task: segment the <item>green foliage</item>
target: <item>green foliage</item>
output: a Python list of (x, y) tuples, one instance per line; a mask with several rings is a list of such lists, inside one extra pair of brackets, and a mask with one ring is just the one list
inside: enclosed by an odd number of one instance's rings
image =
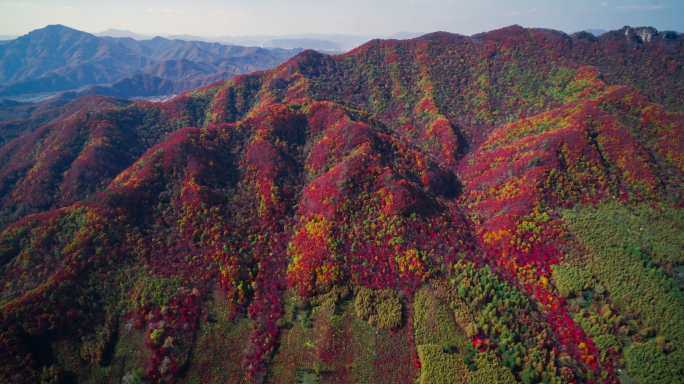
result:
[(568, 85), (571, 83), (575, 76), (575, 71), (566, 67), (557, 67), (551, 74), (549, 79), (550, 87), (545, 88), (545, 93), (556, 101), (561, 102), (565, 100), (568, 96)]
[(381, 329), (389, 329), (398, 327), (401, 325), (402, 315), (402, 305), (397, 295), (390, 295), (389, 297), (383, 298), (377, 303), (377, 316), (375, 319), (372, 315), (369, 319), (369, 323)]
[(358, 317), (368, 321), (368, 323), (380, 329), (391, 329), (401, 326), (402, 320), (402, 304), (396, 292), (390, 289), (378, 290), (371, 290), (367, 288), (361, 287), (357, 290), (354, 302), (354, 306)]
[(461, 382), (476, 383), (508, 383), (515, 382), (515, 378), (510, 370), (499, 363), (496, 356), (492, 353), (478, 353), (468, 341), (464, 340), (457, 330), (452, 313), (433, 294), (428, 288), (422, 288), (416, 294), (414, 301), (414, 317), (415, 339), (421, 364), (420, 383), (457, 383)]
[(346, 286), (336, 285), (329, 289), (329, 291), (311, 298), (311, 305), (319, 306), (332, 313), (336, 312), (338, 304), (347, 299), (350, 295), (350, 289)]
[(504, 384), (516, 382), (515, 378), (509, 369), (500, 365), (497, 360), (495, 355), (491, 353), (480, 353), (476, 359), (477, 370), (470, 373), (468, 382), (472, 384), (490, 384), (499, 383)]
[(94, 252), (96, 256), (101, 254), (100, 240), (105, 236), (104, 231), (94, 231), (92, 226), (98, 217), (84, 207), (75, 206), (64, 210), (61, 214), (43, 222), (36, 220), (29, 221), (20, 226), (3, 231), (0, 235), (0, 264), (12, 265), (28, 273), (16, 274), (10, 279), (6, 279), (0, 292), (0, 303), (7, 301), (31, 289), (36, 288), (36, 284), (49, 274), (54, 272), (57, 266), (63, 263), (68, 263), (70, 259), (82, 259), (89, 256)]
[(248, 335), (253, 324), (250, 320), (243, 317), (231, 320), (230, 312), (225, 296), (219, 292), (215, 292), (213, 296), (208, 302), (204, 310), (207, 316), (208, 321), (201, 323), (197, 333), (197, 339), (192, 353), (192, 360), (187, 373), (188, 382), (205, 383), (225, 383), (238, 382), (245, 374), (242, 364), (243, 352), (248, 346), (248, 338), (244, 335)]
[[(604, 248), (621, 248), (625, 251), (638, 254), (644, 257), (644, 261), (647, 265), (653, 263), (659, 265), (671, 263), (684, 263), (684, 209), (666, 206), (656, 207), (646, 204), (642, 204), (629, 208), (616, 202), (609, 202), (593, 209), (585, 208), (578, 211), (566, 211), (565, 216), (572, 230), (582, 232), (582, 240), (591, 246), (600, 246)], [(594, 231), (589, 231), (592, 224), (602, 224)]]
[(320, 382), (320, 375), (316, 371), (307, 369), (298, 369), (296, 373), (296, 384), (316, 384)]
[[(270, 366), (267, 383), (294, 383), (298, 380), (319, 378), (323, 382), (352, 382), (356, 383), (401, 382), (414, 377), (415, 369), (411, 363), (415, 352), (410, 341), (410, 330), (405, 327), (391, 330), (379, 329), (372, 325), (365, 319), (357, 318), (355, 300), (343, 300), (337, 303), (335, 308), (324, 303), (330, 300), (330, 295), (320, 295), (312, 300), (314, 306), (310, 310), (308, 325), (303, 324), (301, 320), (294, 320), (290, 326), (282, 330), (279, 347)], [(290, 316), (295, 319), (300, 315), (296, 313)]]
[(69, 234), (72, 234), (86, 225), (88, 221), (86, 208), (81, 207), (81, 208), (72, 209), (62, 217), (60, 219), (60, 229), (61, 233), (65, 236), (69, 236)]
[[(80, 376), (84, 378), (82, 382), (93, 383), (111, 382), (132, 383), (142, 383), (144, 374), (143, 369), (144, 360), (148, 357), (148, 351), (145, 345), (143, 332), (134, 329), (129, 325), (121, 324), (112, 353), (106, 365), (96, 365), (91, 368), (89, 372), (83, 372)], [(74, 365), (69, 364), (64, 366), (70, 369)], [(78, 359), (78, 363), (82, 363)]]
[(133, 309), (142, 308), (148, 306), (156, 306), (161, 307), (166, 306), (181, 286), (181, 280), (177, 277), (170, 277), (170, 278), (151, 275), (148, 271), (142, 270), (138, 275), (133, 285), (130, 304)]
[[(646, 206), (627, 207), (613, 201), (594, 207), (586, 207), (565, 211), (563, 216), (570, 230), (591, 253), (586, 264), (587, 269), (607, 291), (613, 303), (622, 311), (638, 314), (645, 327), (653, 327), (658, 334), (678, 346), (684, 345), (684, 295), (671, 278), (655, 263), (678, 262), (684, 252), (677, 229), (682, 227), (682, 214), (679, 208), (657, 208)], [(684, 350), (680, 347), (671, 352), (656, 348), (655, 342), (649, 342), (629, 345), (625, 350), (625, 360), (629, 373), (645, 382), (677, 382), (684, 374)], [(603, 333), (592, 324), (585, 324), (592, 332)], [(603, 344), (612, 343), (609, 337), (601, 340)], [(640, 337), (649, 338), (648, 333)]]
[(616, 336), (609, 334), (603, 334), (592, 338), (596, 346), (602, 354), (602, 358), (606, 357), (607, 352), (611, 350), (620, 351), (622, 347), (622, 343)]
[(464, 345), (465, 343), (456, 326), (453, 313), (450, 308), (439, 301), (426, 286), (416, 292), (414, 299), (414, 317), (413, 321), (416, 345), (430, 344), (439, 345), (445, 348)]
[(681, 380), (684, 376), (684, 365), (673, 365), (672, 357), (663, 353), (658, 347), (655, 340), (651, 340), (645, 343), (635, 343), (626, 348), (624, 354), (625, 364), (630, 375), (641, 383), (681, 383)]
[[(416, 292), (414, 299), (414, 338), (421, 364), (420, 383), (451, 383), (464, 382), (468, 372), (468, 356), (464, 355), (465, 349), (471, 345), (463, 336), (456, 325), (453, 311), (439, 298), (435, 296), (435, 292), (426, 286)], [(473, 350), (473, 356), (477, 353)]]
[(555, 285), (562, 297), (568, 297), (577, 295), (583, 291), (594, 286), (594, 281), (589, 271), (574, 265), (564, 264), (552, 266), (552, 275), (555, 282)]
[(583, 330), (588, 334), (593, 337), (597, 337), (601, 335), (605, 335), (610, 332), (611, 327), (611, 323), (602, 317), (592, 311), (582, 309), (579, 314), (575, 320), (579, 323)]
[(451, 352), (445, 349), (442, 345), (433, 344), (417, 345), (418, 356), (421, 362), (421, 372), (419, 380), (419, 384), (446, 384), (466, 382), (468, 371), (460, 354)]
[(125, 375), (123, 376), (122, 380), (122, 384), (140, 384), (144, 383), (143, 378), (143, 374), (141, 370), (140, 369), (136, 369), (129, 372)]
[[(472, 333), (496, 346), (493, 351), (498, 360), (492, 360), (493, 356), (488, 356), (486, 362), (481, 361), (481, 352), (468, 361), (468, 365), (484, 371), (478, 374), (481, 380), (492, 380), (499, 375), (505, 376), (503, 369), (507, 370), (508, 374), (517, 373), (524, 377), (525, 373), (535, 381), (543, 379), (550, 381), (558, 379), (554, 358), (540, 346), (547, 342), (546, 335), (549, 331), (537, 320), (531, 317), (535, 312), (535, 308), (527, 297), (513, 286), (498, 278), (488, 266), (480, 268), (469, 262), (461, 261), (454, 265), (451, 281), (458, 301), (453, 303), (456, 308), (465, 304), (472, 315)], [(500, 368), (492, 371), (488, 367), (495, 362)]]
[(355, 311), (357, 316), (361, 319), (368, 319), (374, 311), (373, 305), (374, 305), (373, 291), (366, 288), (362, 287), (357, 290), (355, 297), (354, 304)]

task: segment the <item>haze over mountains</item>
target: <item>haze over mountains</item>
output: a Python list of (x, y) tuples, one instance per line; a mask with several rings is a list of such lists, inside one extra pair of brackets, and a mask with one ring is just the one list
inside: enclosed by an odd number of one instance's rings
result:
[(271, 49), (227, 45), (194, 41), (171, 40), (158, 37), (148, 40), (137, 40), (126, 38), (99, 37), (59, 25), (51, 25), (0, 45), (0, 97), (18, 96), (74, 90), (87, 94), (93, 93), (124, 97), (164, 95), (172, 94), (244, 73), (273, 67), (300, 51), (296, 49), (287, 50), (275, 48)]
[[(320, 50), (324, 51), (340, 53), (351, 49), (364, 43), (372, 38), (371, 36), (359, 35), (337, 34), (313, 34), (285, 35), (221, 36), (210, 37), (206, 36), (184, 35), (167, 35), (166, 38), (193, 41), (218, 42), (218, 43), (275, 48), (291, 49), (295, 48)], [(151, 39), (156, 36), (135, 33), (130, 31), (117, 29), (110, 29), (95, 34), (99, 36), (122, 37), (127, 37), (139, 40)], [(411, 37), (417, 37), (421, 33), (410, 33)], [(404, 33), (401, 38), (407, 38), (406, 33)]]
[[(426, 33), (402, 31), (393, 34), (382, 36), (337, 34), (310, 34), (288, 35), (222, 36), (211, 37), (190, 35), (169, 35), (164, 37), (181, 40), (215, 42), (241, 45), (290, 49), (294, 48), (311, 49), (332, 53), (341, 53), (354, 48), (374, 38), (391, 39), (408, 39), (418, 37)], [(98, 36), (127, 37), (139, 40), (152, 39), (153, 35), (140, 34), (127, 30), (110, 29), (95, 34)], [(597, 36), (608, 31), (602, 29), (587, 29), (586, 31)]]

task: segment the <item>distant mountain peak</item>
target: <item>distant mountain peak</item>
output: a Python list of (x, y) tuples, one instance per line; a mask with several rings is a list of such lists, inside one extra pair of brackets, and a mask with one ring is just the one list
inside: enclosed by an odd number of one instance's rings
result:
[(87, 32), (82, 31), (60, 24), (51, 24), (41, 28), (29, 32), (29, 34), (54, 33), (61, 33), (66, 32), (84, 34), (90, 34)]
[(18, 38), (21, 39), (25, 39), (41, 41), (53, 41), (66, 38), (90, 37), (95, 38), (97, 37), (87, 32), (82, 31), (60, 24), (52, 24), (41, 28), (33, 30), (26, 34)]
[(78, 31), (75, 29), (62, 24), (50, 24), (41, 29), (50, 30), (67, 30)]

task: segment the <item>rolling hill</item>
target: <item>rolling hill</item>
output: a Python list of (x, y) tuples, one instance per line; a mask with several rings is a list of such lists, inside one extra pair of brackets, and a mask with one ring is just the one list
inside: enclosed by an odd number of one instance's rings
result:
[(679, 382), (684, 375), (684, 188), (684, 39), (681, 34), (629, 27), (595, 36), (513, 26), (472, 36), (438, 32), (407, 40), (374, 40), (337, 57), (306, 50), (273, 69), (214, 83), (160, 103), (91, 97), (66, 100), (14, 116), (14, 132), (0, 148), (0, 378), (7, 382), (53, 382), (466, 383)]

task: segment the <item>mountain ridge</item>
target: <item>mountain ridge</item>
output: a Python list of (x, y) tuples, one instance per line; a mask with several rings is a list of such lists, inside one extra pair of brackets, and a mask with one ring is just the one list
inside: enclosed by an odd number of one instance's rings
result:
[[(330, 56), (309, 49), (272, 69), (214, 83), (160, 103), (141, 101), (116, 103), (106, 98), (87, 98), (45, 108), (51, 115), (0, 146), (0, 264), (4, 285), (1, 291), (0, 377), (28, 382), (38, 377), (107, 382), (124, 380), (226, 382), (293, 382), (306, 379), (345, 382), (451, 382), (455, 378), (470, 382), (618, 382), (618, 374), (642, 381), (674, 382), (682, 376), (683, 282), (676, 276), (681, 265), (684, 194), (684, 130), (681, 38), (652, 39), (620, 31), (594, 39), (514, 26), (470, 37), (440, 32), (409, 40), (373, 40), (345, 54)], [(40, 352), (36, 345), (51, 345), (50, 352)]]
[(188, 42), (157, 37), (149, 40), (139, 41), (127, 38), (100, 37), (60, 25), (50, 25), (6, 43), (0, 49), (0, 80), (3, 84), (0, 93), (5, 96), (19, 95), (25, 93), (51, 92), (72, 90), (90, 85), (105, 85), (139, 74), (158, 76), (167, 63), (174, 60), (190, 60), (203, 70), (179, 74), (163, 73), (165, 80), (175, 83), (173, 91), (178, 92), (187, 89), (183, 77), (192, 77), (194, 86), (204, 85), (216, 79), (216, 75), (229, 76), (253, 70), (268, 68), (295, 54), (296, 50), (267, 49), (250, 47), (229, 46), (216, 43)]

